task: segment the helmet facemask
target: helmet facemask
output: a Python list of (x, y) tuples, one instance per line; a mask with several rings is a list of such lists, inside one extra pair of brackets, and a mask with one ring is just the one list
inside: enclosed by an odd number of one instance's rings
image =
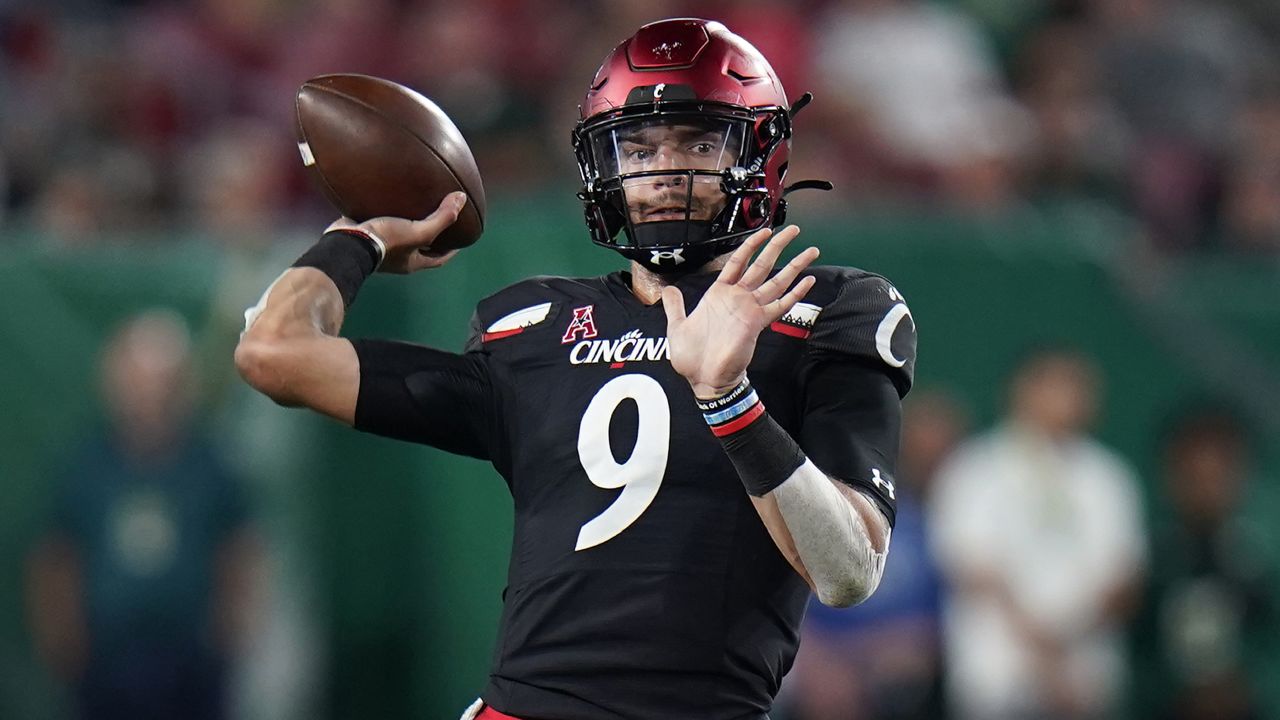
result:
[[(654, 271), (668, 275), (695, 271), (714, 257), (735, 247), (747, 234), (767, 225), (774, 215), (763, 171), (773, 150), (790, 135), (787, 113), (771, 108), (760, 110), (713, 103), (667, 103), (625, 108), (580, 124), (573, 135), (585, 186), (581, 194), (595, 242), (614, 249)], [(761, 141), (759, 129), (768, 125), (775, 129)]]

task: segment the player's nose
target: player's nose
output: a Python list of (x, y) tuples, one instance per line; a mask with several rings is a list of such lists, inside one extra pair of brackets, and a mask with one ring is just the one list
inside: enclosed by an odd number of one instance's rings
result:
[[(673, 170), (684, 169), (683, 160), (679, 153), (666, 149), (661, 149), (655, 154), (653, 170)], [(688, 179), (682, 174), (654, 176), (654, 186), (659, 188), (666, 187), (683, 187)]]
[(675, 169), (681, 169), (683, 165), (684, 161), (683, 155), (670, 145), (664, 143), (660, 145), (655, 154), (653, 167), (660, 170)]

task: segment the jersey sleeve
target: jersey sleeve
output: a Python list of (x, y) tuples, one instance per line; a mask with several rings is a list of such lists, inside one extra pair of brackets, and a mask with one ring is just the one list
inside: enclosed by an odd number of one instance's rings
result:
[(901, 399), (909, 390), (913, 381), (916, 345), (915, 323), (901, 294), (883, 277), (846, 271), (836, 275), (811, 330), (802, 375), (802, 421), (798, 440), (811, 461), (828, 475), (868, 495), (884, 513), (892, 526), (896, 518), (897, 490), (895, 480), (901, 428)]
[(468, 352), (458, 354), (404, 342), (362, 339), (353, 341), (360, 365), (360, 386), (355, 415), (355, 429), (387, 437), (424, 444), (454, 453), (492, 461), (496, 466), (503, 463), (500, 453), (502, 428), (499, 395), (495, 388), (491, 361), (487, 354), (475, 348), (477, 343), (468, 340)]
[(834, 295), (820, 310), (808, 339), (808, 347), (812, 353), (856, 362), (878, 370), (890, 378), (900, 397), (905, 397), (913, 382), (917, 342), (915, 321), (901, 293), (884, 277), (845, 269), (833, 278), (827, 294)]
[(810, 460), (827, 475), (867, 494), (883, 512), (892, 527), (896, 518), (896, 489), (894, 481), (900, 436), (901, 402), (896, 389), (886, 374), (858, 363), (845, 360), (827, 360), (814, 365), (808, 370), (799, 443)]

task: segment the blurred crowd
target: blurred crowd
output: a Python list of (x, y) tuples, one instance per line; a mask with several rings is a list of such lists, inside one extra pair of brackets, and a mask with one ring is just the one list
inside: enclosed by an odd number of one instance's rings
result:
[(1156, 720), (1258, 720), (1274, 717), (1275, 667), (1280, 644), (1276, 569), (1246, 513), (1256, 448), (1242, 418), (1218, 401), (1199, 399), (1170, 414), (1159, 448), (1161, 476), (1153, 479), (1151, 508), (1146, 508), (1140, 481), (1127, 459), (1092, 438), (1090, 429), (1105, 399), (1091, 358), (1069, 347), (1040, 347), (1029, 353), (1009, 374), (1004, 416), (990, 429), (972, 434), (966, 414), (953, 396), (936, 388), (913, 393), (905, 407), (899, 478), (899, 516), (882, 585), (866, 604), (845, 613), (812, 602), (796, 664), (782, 692), (786, 720), (1087, 720), (1128, 717)]
[[(1170, 413), (1158, 445), (1158, 476), (1141, 481), (1128, 460), (1093, 437), (1092, 428), (1107, 402), (1096, 361), (1071, 346), (1032, 347), (1007, 374), (1002, 416), (988, 428), (976, 429), (957, 395), (939, 387), (914, 390), (904, 409), (896, 527), (883, 582), (870, 601), (847, 611), (811, 602), (800, 651), (779, 698), (778, 720), (1099, 720), (1126, 716), (1146, 720), (1262, 720), (1274, 716), (1280, 658), (1280, 579), (1263, 529), (1248, 512), (1258, 447), (1247, 423), (1226, 404), (1199, 398)], [(316, 698), (291, 695), (293, 664), (309, 645), (287, 631), (286, 653), (272, 652), (290, 615), (270, 611), (270, 556), (245, 486), (210, 435), (195, 398), (198, 379), (188, 327), (173, 311), (152, 309), (125, 320), (107, 339), (98, 361), (105, 421), (60, 460), (51, 512), (26, 561), (27, 626), (40, 663), (67, 691), (71, 717), (95, 720), (150, 718), (314, 717)], [(262, 694), (232, 681), (259, 674)]]
[[(812, 90), (817, 100), (798, 118), (793, 177), (832, 179), (831, 206), (1001, 216), (1065, 202), (1112, 207), (1137, 218), (1151, 247), (1172, 257), (1203, 251), (1280, 258), (1280, 10), (1272, 0), (468, 0), (0, 0), (0, 238), (21, 227), (54, 246), (195, 234), (224, 248), (212, 319), (220, 359), (240, 326), (242, 309), (297, 251), (276, 241), (322, 227), (333, 212), (308, 183), (293, 145), (293, 93), (309, 76), (358, 71), (403, 81), (438, 101), (464, 130), (493, 194), (572, 193), (578, 180), (568, 141), (584, 87), (611, 46), (649, 20), (690, 13), (722, 20), (769, 56), (793, 99)], [(1237, 415), (1216, 402), (1196, 402), (1169, 416), (1159, 477), (1137, 478), (1128, 461), (1092, 437), (1091, 429), (1107, 400), (1092, 359), (1069, 347), (1041, 347), (1008, 373), (1004, 416), (992, 428), (975, 428), (965, 407), (943, 387), (914, 390), (904, 411), (897, 525), (882, 587), (854, 612), (811, 607), (802, 648), (779, 705), (780, 720), (1148, 718), (1238, 720), (1268, 717), (1266, 672), (1279, 670), (1276, 572), (1246, 511), (1259, 444)], [(122, 324), (104, 346), (100, 366), (106, 420), (59, 469), (54, 507), (26, 565), (27, 626), (43, 666), (69, 687), (80, 717), (184, 717), (236, 715), (226, 700), (235, 670), (253, 653), (247, 639), (287, 625), (291, 611), (270, 613), (270, 548), (242, 478), (219, 457), (197, 399), (182, 391), (194, 384), (193, 337), (173, 313), (151, 310)], [(281, 455), (284, 429), (255, 420), (244, 433), (256, 464)]]
[(1063, 200), (1106, 203), (1140, 218), (1152, 245), (1172, 253), (1211, 248), (1250, 254), (1280, 252), (1280, 10), (1266, 0), (648, 0), (476, 0), (464, 3), (418, 0), (3, 0), (0, 10), (0, 219), (31, 224), (45, 237), (71, 244), (114, 232), (210, 225), (229, 237), (330, 214), (304, 178), (292, 144), (293, 94), (306, 78), (330, 72), (365, 72), (404, 82), (437, 100), (465, 131), (489, 188), (502, 192), (572, 191), (577, 178), (567, 140), (585, 84), (608, 49), (645, 21), (694, 13), (720, 19), (769, 56), (793, 98), (810, 89), (819, 98), (799, 121), (794, 172), (798, 177), (828, 177), (840, 188), (826, 202), (998, 214)]

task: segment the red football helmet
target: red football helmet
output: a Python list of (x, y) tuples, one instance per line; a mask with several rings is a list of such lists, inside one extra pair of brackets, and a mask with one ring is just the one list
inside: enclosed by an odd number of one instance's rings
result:
[[(761, 52), (717, 22), (684, 18), (650, 23), (616, 47), (599, 68), (580, 109), (581, 118), (573, 132), (573, 143), (584, 184), (580, 193), (593, 241), (662, 273), (696, 270), (712, 258), (737, 246), (751, 231), (783, 223), (786, 206), (783, 199), (793, 115), (779, 79)], [(808, 94), (796, 103), (796, 111), (809, 100)]]

